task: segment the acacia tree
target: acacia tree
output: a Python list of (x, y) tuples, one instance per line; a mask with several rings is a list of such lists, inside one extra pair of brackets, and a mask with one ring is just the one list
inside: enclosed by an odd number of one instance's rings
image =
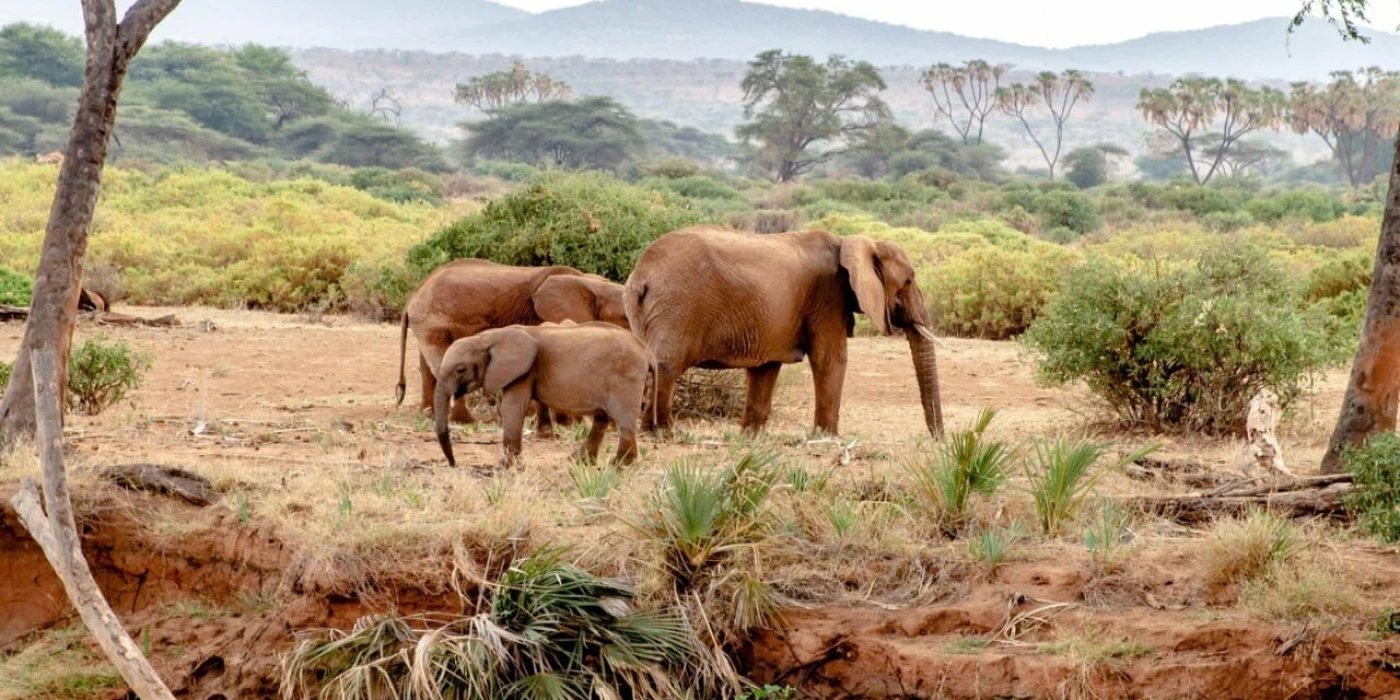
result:
[(558, 100), (568, 100), (572, 95), (572, 88), (567, 82), (555, 79), (545, 74), (531, 72), (517, 59), (510, 69), (474, 77), (464, 84), (456, 84), (455, 101), (475, 108), (491, 119), (501, 108), (514, 104), (529, 102), (539, 103)]
[[(1389, 191), (1384, 212), (1363, 325), (1341, 412), (1321, 465), (1322, 473), (1337, 473), (1346, 468), (1341, 456), (1347, 447), (1360, 444), (1373, 434), (1396, 430), (1397, 411), (1400, 407), (1400, 141), (1396, 141), (1396, 157), (1392, 165)], [(1366, 22), (1366, 0), (1307, 0), (1293, 20), (1295, 28), (1310, 14), (1319, 13), (1348, 40), (1369, 41), (1360, 33), (1358, 24)]]
[[(996, 91), (996, 106), (1003, 113), (1016, 118), (1040, 151), (1048, 166), (1050, 178), (1054, 180), (1056, 167), (1062, 151), (1065, 127), (1076, 105), (1090, 100), (1094, 92), (1094, 85), (1077, 70), (1067, 70), (1058, 75), (1052, 72), (1042, 72), (1037, 75), (1035, 83), (1026, 86), (1018, 83)], [(1037, 113), (1043, 111), (1047, 113), (1053, 126), (1053, 135), (1037, 136), (1031, 122), (1038, 119)]]
[(1332, 72), (1332, 82), (1322, 87), (1306, 82), (1294, 83), (1290, 97), (1290, 125), (1297, 134), (1312, 133), (1323, 139), (1354, 190), (1373, 181), (1379, 171), (1382, 154), (1396, 136), (1396, 126), (1400, 119), (1400, 73), (1369, 67), (1358, 72), (1346, 71)]
[(892, 120), (891, 111), (878, 94), (887, 88), (878, 68), (865, 61), (853, 62), (835, 54), (822, 64), (807, 56), (786, 54), (777, 49), (761, 53), (752, 61), (742, 82), (745, 123), (736, 128), (736, 135), (746, 146), (750, 146), (757, 162), (776, 171), (776, 182), (789, 182), (814, 167), (846, 151), (865, 134)]
[[(1281, 91), (1266, 86), (1254, 90), (1241, 80), (1201, 77), (1186, 77), (1175, 80), (1168, 88), (1142, 89), (1137, 106), (1146, 120), (1156, 125), (1177, 141), (1195, 182), (1204, 186), (1219, 172), (1232, 151), (1243, 137), (1262, 129), (1278, 130), (1287, 114), (1287, 100)], [(1219, 131), (1212, 130), (1218, 116), (1221, 122)]]
[(923, 72), (921, 82), (933, 98), (936, 113), (947, 120), (964, 144), (977, 145), (982, 144), (985, 121), (997, 110), (997, 92), (1001, 87), (1001, 80), (1009, 70), (1009, 66), (1000, 65), (994, 66), (983, 59), (967, 61), (963, 66), (955, 66), (945, 63), (936, 64)]
[(18, 355), (0, 406), (0, 444), (6, 444), (21, 436), (34, 436), (36, 424), (35, 399), (30, 357), (33, 350), (43, 347), (54, 348), (58, 360), (59, 396), (66, 396), (68, 360), (83, 275), (83, 261), (116, 115), (117, 103), (128, 67), (156, 25), (176, 7), (181, 0), (138, 0), (118, 23), (114, 0), (82, 0), (85, 27), (86, 59), (82, 87), (52, 203), (35, 280), (31, 308)]

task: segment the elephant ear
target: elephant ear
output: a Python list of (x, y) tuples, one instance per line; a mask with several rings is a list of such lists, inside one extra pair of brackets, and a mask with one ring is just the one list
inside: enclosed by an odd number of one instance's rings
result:
[(583, 277), (570, 275), (553, 276), (543, 282), (530, 297), (537, 316), (543, 321), (556, 322), (571, 320), (578, 322), (586, 322), (596, 319), (596, 297)]
[(508, 328), (495, 331), (490, 346), (483, 384), (484, 391), (488, 393), (496, 393), (523, 377), (532, 370), (537, 356), (538, 346), (536, 340), (522, 328)]
[(861, 312), (867, 315), (877, 330), (883, 335), (889, 335), (890, 331), (885, 289), (878, 270), (877, 246), (873, 240), (865, 236), (857, 235), (843, 237), (840, 250), (840, 263), (847, 272), (851, 287), (857, 299)]

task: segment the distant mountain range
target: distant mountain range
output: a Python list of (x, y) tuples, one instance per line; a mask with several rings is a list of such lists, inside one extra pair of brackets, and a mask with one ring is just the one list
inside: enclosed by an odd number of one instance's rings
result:
[[(762, 50), (777, 48), (818, 56), (837, 53), (887, 66), (917, 66), (979, 58), (1028, 70), (1075, 68), (1097, 72), (1180, 74), (1195, 72), (1252, 79), (1323, 80), (1333, 70), (1372, 65), (1400, 69), (1400, 35), (1372, 31), (1372, 44), (1343, 43), (1323, 21), (1308, 22), (1290, 37), (1287, 19), (1280, 17), (1200, 30), (1154, 34), (1116, 44), (1058, 49), (1039, 48), (871, 21), (825, 11), (791, 9), (738, 0), (595, 0), (582, 5), (534, 14), (485, 0), (187, 0), (155, 31), (154, 40), (169, 39), (215, 44), (253, 42), (297, 48), (379, 49), (553, 57), (747, 60)], [(77, 0), (24, 0), (0, 6), (0, 24), (21, 20), (46, 22), (77, 33), (82, 27)]]

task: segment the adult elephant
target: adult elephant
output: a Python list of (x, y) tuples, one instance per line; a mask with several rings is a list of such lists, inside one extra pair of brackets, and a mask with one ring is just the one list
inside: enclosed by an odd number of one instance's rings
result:
[[(587, 274), (566, 266), (536, 267), (509, 266), (476, 259), (462, 259), (443, 264), (431, 273), (411, 295), (401, 319), (400, 376), (396, 389), (396, 405), (401, 405), (406, 393), (405, 363), (407, 334), (411, 329), (418, 344), (422, 387), (422, 408), (432, 412), (437, 370), (447, 350), (455, 340), (474, 335), (482, 331), (514, 325), (532, 326), (544, 323), (604, 321), (627, 329), (628, 325), (623, 304), (623, 287), (600, 276)], [(460, 397), (454, 401), (450, 417), (454, 422), (469, 423), (475, 420)], [(538, 430), (547, 434), (551, 426), (548, 413), (540, 406)]]
[(942, 436), (943, 424), (933, 335), (912, 264), (899, 246), (857, 235), (841, 237), (819, 230), (759, 235), (708, 225), (672, 231), (655, 240), (643, 253), (625, 285), (626, 312), (633, 331), (653, 352), (657, 361), (655, 427), (668, 432), (672, 425), (671, 405), (676, 377), (690, 367), (747, 369), (747, 398), (742, 425), (749, 434), (759, 431), (769, 418), (773, 390), (782, 365), (809, 360), (815, 385), (815, 428), (834, 435), (838, 432), (839, 409), (847, 361), (847, 340), (854, 331), (854, 312), (864, 312), (883, 335), (903, 331), (910, 345), (927, 428), (934, 437)]

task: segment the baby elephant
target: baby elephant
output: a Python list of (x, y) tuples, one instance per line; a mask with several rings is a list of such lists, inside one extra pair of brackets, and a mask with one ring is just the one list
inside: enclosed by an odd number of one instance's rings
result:
[(650, 366), (646, 349), (630, 331), (605, 322), (591, 322), (574, 325), (526, 326), (517, 325), (489, 330), (453, 342), (443, 357), (435, 394), (435, 430), (450, 467), (456, 465), (448, 429), (448, 405), (469, 392), (481, 389), (489, 393), (502, 392), (499, 408), (504, 437), (502, 466), (511, 466), (520, 453), (524, 419), (531, 400), (560, 413), (593, 417), (592, 430), (573, 456), (592, 462), (596, 457), (610, 421), (617, 423), (621, 438), (615, 460), (630, 465), (638, 456), (636, 433)]

